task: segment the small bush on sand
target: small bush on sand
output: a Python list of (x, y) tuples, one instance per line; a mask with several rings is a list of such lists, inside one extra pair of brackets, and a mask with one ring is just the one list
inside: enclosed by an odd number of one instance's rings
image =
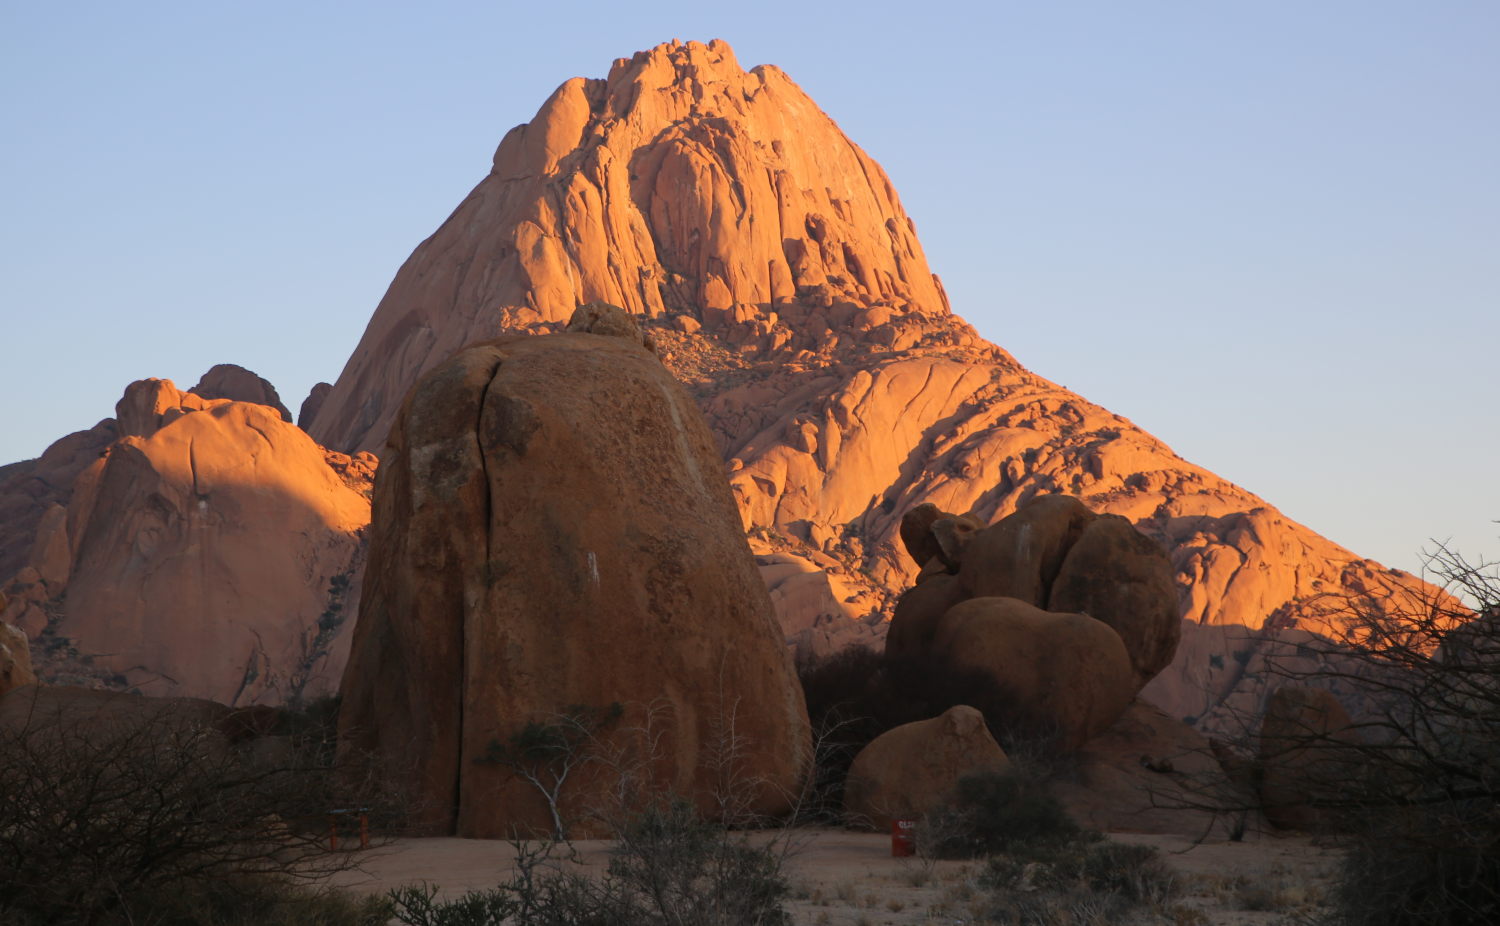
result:
[(1177, 879), (1156, 848), (1111, 842), (1096, 832), (1079, 828), (1038, 780), (1013, 769), (1002, 773), (990, 772), (961, 777), (947, 803), (918, 826), (918, 850), (925, 855), (949, 858), (987, 858), (977, 884), (983, 895), (971, 906), (981, 921), (1049, 926), (1065, 924), (1114, 924), (1144, 907), (1169, 915), (1168, 903), (1178, 892)]
[(1153, 905), (1163, 904), (1179, 892), (1178, 879), (1157, 848), (1150, 846), (1101, 840), (1089, 847), (1084, 856), (1081, 874), (1083, 880), (1093, 892), (1116, 896), (1129, 903)]
[(594, 879), (560, 869), (551, 855), (555, 843), (518, 847), (517, 875), (495, 889), (468, 893), (452, 901), (438, 902), (433, 888), (407, 887), (390, 893), (397, 920), (407, 926), (496, 926), (509, 922), (551, 926), (677, 926), (785, 926), (791, 922), (783, 906), (790, 892), (776, 846), (751, 843), (748, 837), (702, 821), (687, 802), (672, 802), (646, 811), (621, 828), (605, 877)]
[(1169, 903), (1178, 893), (1177, 879), (1155, 847), (1115, 843), (1087, 831), (1070, 839), (1015, 843), (1008, 852), (990, 857), (979, 880), (986, 892), (981, 907), (985, 921), (1045, 925), (1083, 923), (1114, 924), (1143, 907), (1167, 913)]
[(1052, 843), (1065, 844), (1082, 840), (1082, 831), (1041, 783), (1014, 770), (1002, 772), (982, 772), (960, 778), (945, 805), (928, 816), (918, 828), (918, 850), (924, 854), (942, 858), (975, 858), (1012, 851), (1018, 847)]

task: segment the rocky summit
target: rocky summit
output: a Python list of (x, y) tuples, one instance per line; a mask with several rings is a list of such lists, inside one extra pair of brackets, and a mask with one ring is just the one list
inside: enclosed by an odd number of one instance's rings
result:
[(1343, 596), (1417, 586), (1417, 579), (1359, 557), (1288, 518), (1262, 499), (1182, 459), (1130, 421), (1030, 372), (954, 314), (888, 177), (787, 75), (769, 64), (744, 71), (725, 42), (666, 44), (615, 62), (606, 78), (565, 81), (530, 121), (504, 136), (489, 172), (449, 218), (403, 265), (338, 380), (317, 402), (307, 428), (323, 444), (346, 452), (379, 450), (411, 385), (466, 344), (500, 334), (557, 332), (578, 305), (603, 299), (638, 316), (667, 366), (694, 394), (715, 434), (739, 510), (786, 632), (805, 657), (855, 643), (878, 645), (896, 601), (920, 568), (899, 548), (901, 517), (926, 502), (991, 525), (1039, 495), (1070, 493), (1095, 512), (1120, 517), (1167, 549), (1183, 635), (1176, 660), (1142, 694), (1177, 717), (1211, 718), (1231, 704), (1255, 709), (1268, 694), (1247, 670), (1288, 633), (1319, 629)]

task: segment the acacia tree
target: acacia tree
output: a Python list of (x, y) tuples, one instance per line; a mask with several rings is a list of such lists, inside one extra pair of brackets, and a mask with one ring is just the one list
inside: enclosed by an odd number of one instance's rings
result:
[[(1334, 898), (1335, 918), (1352, 926), (1500, 923), (1500, 565), (1470, 560), (1440, 543), (1426, 556), (1423, 585), (1389, 583), (1307, 603), (1321, 630), (1285, 648), (1266, 647), (1265, 671), (1283, 686), (1265, 717), (1245, 718), (1238, 751), (1216, 746), (1217, 757), (1242, 787), (1229, 791), (1205, 782), (1184, 802), (1192, 807), (1241, 814), (1260, 811), (1335, 835), (1347, 849)], [(1348, 715), (1329, 697), (1311, 697), (1315, 689), (1338, 692)], [(1185, 806), (1181, 800), (1162, 798), (1161, 806)]]
[(1332, 656), (1317, 681), (1340, 683), (1364, 695), (1345, 731), (1308, 731), (1308, 745), (1340, 757), (1326, 766), (1324, 781), (1314, 782), (1323, 802), (1351, 837), (1336, 900), (1345, 921), (1360, 924), (1500, 923), (1500, 567), (1484, 560), (1471, 561), (1444, 544), (1437, 544), (1426, 560), (1427, 588), (1373, 588), (1323, 603), (1339, 618), (1329, 640), (1312, 644)]
[(600, 734), (617, 723), (623, 715), (623, 706), (616, 702), (604, 707), (574, 705), (540, 720), (528, 721), (503, 741), (492, 740), (476, 763), (501, 766), (533, 788), (545, 803), (553, 824), (552, 838), (558, 841), (567, 840), (567, 826), (562, 811), (565, 786), (577, 770), (602, 758)]

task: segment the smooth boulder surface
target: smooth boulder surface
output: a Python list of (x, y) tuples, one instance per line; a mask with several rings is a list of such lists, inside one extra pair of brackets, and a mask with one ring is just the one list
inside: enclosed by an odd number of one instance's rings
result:
[[(647, 784), (684, 795), (710, 813), (729, 775), (736, 800), (762, 813), (784, 810), (810, 759), (806, 710), (765, 589), (742, 534), (711, 435), (691, 399), (649, 350), (631, 320), (616, 310), (585, 326), (613, 332), (505, 338), (465, 349), (424, 377), (409, 394), (385, 452), (375, 495), (369, 567), (343, 693), (340, 727), (346, 745), (383, 757), (414, 800), (419, 828), (481, 838), (548, 830), (551, 818), (535, 790), (500, 766), (477, 761), (528, 723), (551, 724), (575, 710), (623, 706), (623, 719), (595, 733), (605, 742), (640, 751), (656, 735), (640, 770)], [(565, 814), (577, 821), (619, 784), (620, 767), (596, 763), (564, 792)]]
[(959, 574), (966, 597), (1003, 597), (1019, 599), (1046, 608), (1052, 585), (1069, 551), (1096, 517), (1081, 500), (1071, 495), (1049, 494), (1032, 498), (1009, 516), (978, 532), (969, 542)]
[(940, 683), (953, 693), (951, 697), (980, 708), (1014, 738), (1048, 743), (1064, 751), (1072, 751), (1116, 722), (1136, 693), (1128, 654), (1118, 634), (1106, 624), (1084, 615), (1047, 612), (1018, 599), (990, 597), (965, 600), (949, 609), (940, 622), (931, 647), (934, 674), (943, 673)]
[(1260, 771), (1260, 795), (1266, 817), (1278, 828), (1315, 832), (1338, 828), (1344, 785), (1364, 772), (1355, 725), (1338, 699), (1328, 690), (1285, 684), (1273, 693), (1261, 722), (1257, 760)]
[(853, 823), (889, 832), (893, 819), (918, 818), (941, 805), (960, 777), (974, 772), (1007, 770), (1010, 762), (987, 728), (982, 714), (971, 706), (959, 705), (932, 719), (905, 724), (887, 731), (866, 745), (854, 759), (845, 781), (844, 813)]
[(1138, 689), (1172, 663), (1181, 634), (1171, 564), (1159, 543), (1142, 534), (1124, 518), (1103, 514), (1089, 523), (1068, 550), (1051, 584), (1047, 600), (1048, 611), (1085, 613), (1111, 626), (1121, 637), (1129, 651)]
[(1253, 794), (1226, 772), (1210, 741), (1185, 723), (1138, 699), (1106, 730), (1089, 740), (1074, 756), (1073, 772), (1050, 782), (1049, 789), (1080, 825), (1107, 832), (1179, 834), (1218, 840), (1264, 830), (1264, 819), (1256, 812), (1234, 809), (1253, 807)]
[(886, 665), (897, 675), (904, 678), (910, 673), (929, 671), (930, 652), (941, 623), (950, 608), (965, 600), (958, 577), (948, 575), (938, 575), (919, 583), (902, 595), (886, 635), (884, 652)]

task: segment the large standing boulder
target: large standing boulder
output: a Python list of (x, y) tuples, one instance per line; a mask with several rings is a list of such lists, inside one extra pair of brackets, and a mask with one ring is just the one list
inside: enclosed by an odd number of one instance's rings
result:
[(1349, 782), (1365, 772), (1358, 747), (1360, 739), (1348, 712), (1331, 692), (1321, 689), (1286, 684), (1273, 693), (1262, 720), (1259, 738), (1260, 797), (1267, 819), (1278, 828), (1315, 832), (1338, 828), (1341, 802)]
[(951, 693), (951, 698), (975, 705), (1013, 737), (1047, 742), (1065, 751), (1074, 749), (1115, 722), (1132, 700), (1135, 691), (1128, 653), (1118, 634), (1108, 626), (1085, 615), (1047, 612), (1020, 600), (1008, 598), (974, 598), (953, 606), (941, 621), (931, 647), (934, 664), (947, 670), (941, 682)]
[(919, 817), (937, 808), (962, 776), (981, 771), (1003, 771), (1009, 767), (1009, 760), (986, 726), (983, 715), (971, 706), (957, 705), (936, 718), (905, 724), (885, 732), (865, 746), (855, 758), (845, 781), (844, 808), (850, 819), (888, 831), (894, 819)]
[[(616, 746), (643, 748), (650, 780), (713, 811), (726, 783), (749, 809), (770, 813), (786, 808), (810, 758), (807, 713), (767, 595), (746, 544), (714, 443), (692, 400), (649, 350), (627, 317), (594, 309), (579, 315), (586, 329), (539, 337), (511, 337), (469, 347), (436, 368), (413, 388), (391, 434), (376, 486), (369, 569), (344, 686), (340, 728), (347, 746), (372, 751), (402, 778), (422, 829), (494, 838), (552, 827), (550, 812), (536, 790), (501, 765), (478, 761), (526, 727), (622, 705), (625, 716), (594, 733)], [(575, 817), (620, 784), (613, 768), (596, 764), (561, 795)]]

